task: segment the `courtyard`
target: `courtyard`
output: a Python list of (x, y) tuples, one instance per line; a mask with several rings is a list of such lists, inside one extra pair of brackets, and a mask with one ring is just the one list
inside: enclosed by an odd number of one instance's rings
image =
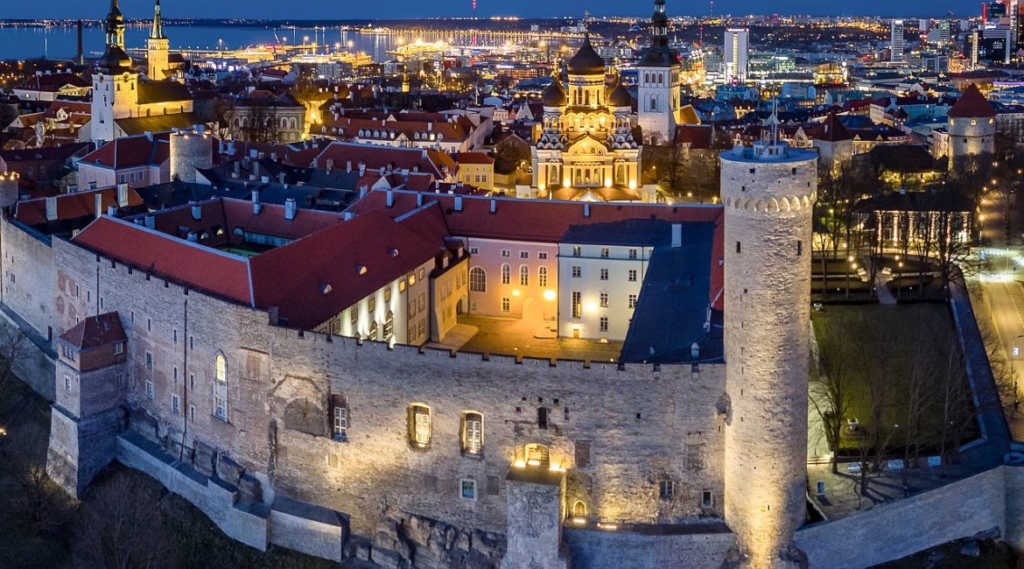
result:
[(450, 349), (463, 352), (549, 359), (576, 360), (591, 362), (617, 362), (622, 348), (622, 342), (616, 341), (603, 342), (596, 340), (565, 338), (558, 338), (556, 333), (550, 327), (513, 318), (473, 316), (463, 314), (458, 316), (458, 325), (446, 335), (444, 342), (428, 344), (428, 347)]

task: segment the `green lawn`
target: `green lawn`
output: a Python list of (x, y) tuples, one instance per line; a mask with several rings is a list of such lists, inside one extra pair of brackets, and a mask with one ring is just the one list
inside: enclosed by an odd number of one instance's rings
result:
[[(891, 306), (871, 305), (844, 306), (828, 305), (823, 312), (813, 314), (812, 321), (826, 375), (832, 375), (831, 385), (841, 381), (846, 393), (843, 420), (856, 418), (861, 426), (858, 430), (843, 429), (839, 453), (854, 455), (864, 446), (885, 445), (894, 454), (899, 454), (908, 437), (923, 452), (934, 452), (945, 440), (947, 451), (952, 441), (969, 439), (975, 436), (972, 406), (960, 356), (953, 322), (946, 305), (939, 302)], [(822, 388), (812, 379), (812, 391)]]

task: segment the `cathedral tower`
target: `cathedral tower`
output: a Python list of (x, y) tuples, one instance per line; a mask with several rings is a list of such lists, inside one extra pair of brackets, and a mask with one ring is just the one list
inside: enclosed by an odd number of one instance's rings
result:
[(106, 36), (106, 48), (104, 54), (97, 63), (97, 68), (93, 75), (93, 99), (91, 105), (91, 139), (96, 142), (108, 142), (117, 137), (115, 119), (129, 116), (137, 100), (138, 75), (132, 67), (132, 60), (124, 50), (124, 17), (119, 9), (118, 0), (111, 0), (110, 10), (105, 20)]
[(150, 35), (147, 41), (147, 58), (148, 64), (147, 75), (150, 80), (165, 80), (169, 74), (169, 40), (165, 37), (163, 32), (160, 0), (155, 0), (154, 18)]
[(644, 143), (669, 144), (674, 140), (680, 97), (680, 64), (676, 52), (669, 47), (667, 34), (669, 22), (665, 10), (665, 0), (655, 0), (655, 11), (651, 21), (652, 33), (651, 46), (637, 64), (638, 80), (638, 107), (639, 123), (643, 133)]
[(725, 519), (736, 535), (736, 547), (728, 565), (757, 568), (797, 567), (803, 555), (793, 544), (793, 535), (806, 517), (806, 451), (808, 404), (810, 279), (812, 226), (812, 206), (816, 197), (816, 152), (792, 148), (775, 138), (722, 153), (722, 197), (725, 208), (725, 342), (727, 411), (725, 445)]

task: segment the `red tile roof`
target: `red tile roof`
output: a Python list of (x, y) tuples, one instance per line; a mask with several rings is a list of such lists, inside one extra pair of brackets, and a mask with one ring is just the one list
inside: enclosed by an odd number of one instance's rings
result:
[(110, 312), (100, 315), (86, 318), (60, 336), (62, 341), (81, 350), (87, 350), (97, 347), (109, 345), (119, 342), (125, 342), (127, 339), (117, 312)]
[(997, 114), (994, 109), (981, 93), (975, 83), (969, 84), (960, 98), (950, 109), (947, 114), (950, 117), (958, 118), (962, 117), (967, 118), (976, 118), (993, 117)]
[(90, 250), (161, 278), (165, 278), (224, 299), (251, 306), (252, 302), (249, 274), (249, 265), (245, 259), (197, 244), (175, 238), (120, 219), (104, 216), (90, 224), (74, 238), (73, 242)]
[(113, 169), (130, 168), (149, 165), (161, 165), (169, 159), (169, 132), (149, 136), (143, 135), (119, 138), (107, 143), (82, 159), (83, 162)]
[[(213, 247), (223, 246), (229, 243), (238, 243), (243, 240), (233, 232), (237, 229), (292, 240), (298, 239), (326, 228), (342, 221), (342, 214), (296, 207), (294, 219), (285, 219), (285, 205), (262, 204), (260, 214), (255, 216), (252, 201), (226, 198), (217, 198), (212, 200), (166, 209), (153, 214), (154, 230), (180, 238), (187, 238), (188, 232), (194, 232), (198, 235), (208, 234), (208, 238), (200, 243)], [(200, 208), (200, 220), (193, 217), (193, 205)]]
[[(102, 213), (112, 206), (118, 206), (117, 186), (107, 188), (77, 192), (72, 194), (65, 194), (49, 198), (38, 198), (16, 202), (14, 218), (30, 227), (45, 224), (50, 221), (69, 220), (95, 216), (95, 194), (101, 195)], [(48, 199), (56, 199), (57, 209), (57, 220), (46, 220), (46, 204)], [(144, 205), (144, 200), (129, 186), (128, 191), (128, 207), (136, 207)]]
[(32, 76), (13, 88), (20, 90), (46, 92), (55, 92), (67, 85), (71, 85), (75, 87), (89, 87), (90, 83), (81, 77), (71, 73), (53, 73), (49, 74), (44, 73)]
[(341, 142), (334, 142), (319, 153), (315, 158), (317, 167), (325, 168), (330, 160), (334, 169), (346, 169), (347, 162), (351, 161), (353, 170), (357, 170), (359, 162), (363, 162), (368, 170), (373, 169), (385, 168), (390, 165), (395, 169), (419, 170), (433, 175), (441, 180), (445, 178), (444, 167), (454, 174), (455, 163), (447, 154), (427, 149), (388, 147), (384, 146)]
[[(612, 222), (630, 219), (656, 219), (685, 222), (713, 222), (718, 220), (724, 211), (721, 206), (701, 205), (589, 203), (590, 216), (586, 217), (584, 203), (493, 197), (461, 196), (462, 211), (455, 211), (455, 195), (423, 194), (424, 203), (437, 200), (453, 236), (548, 242), (557, 243), (571, 225)], [(392, 217), (397, 217), (416, 208), (417, 193), (395, 190), (393, 208), (387, 208), (385, 191), (371, 191), (347, 210), (358, 215), (374, 211), (381, 211)], [(495, 201), (496, 213), (490, 214), (490, 203)]]
[(251, 259), (256, 305), (264, 308), (277, 307), (282, 324), (292, 328), (307, 329), (317, 326), (363, 298), (433, 258), (444, 247), (444, 223), (436, 207), (423, 209), (399, 221), (379, 212), (371, 212), (257, 256)]
[(854, 139), (852, 135), (834, 113), (830, 113), (826, 119), (813, 135), (813, 138), (822, 141), (835, 142)]
[(494, 164), (494, 159), (484, 152), (461, 152), (456, 155), (456, 162), (460, 164), (469, 164), (492, 165)]

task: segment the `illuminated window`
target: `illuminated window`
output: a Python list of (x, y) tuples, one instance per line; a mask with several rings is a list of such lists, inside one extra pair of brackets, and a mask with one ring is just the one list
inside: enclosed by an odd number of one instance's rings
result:
[(586, 518), (587, 514), (585, 504), (581, 501), (576, 501), (573, 507), (573, 517), (578, 518)]
[(529, 266), (525, 265), (521, 265), (520, 270), (520, 277), (519, 275), (520, 286), (529, 286)]
[(608, 293), (604, 292), (602, 292), (599, 297), (600, 301), (600, 305), (603, 309), (608, 307), (609, 297)]
[(371, 322), (368, 332), (368, 339), (373, 340), (378, 340), (377, 336), (379, 327), (377, 322)]
[(483, 449), (483, 421), (482, 414), (474, 412), (467, 412), (463, 414), (462, 450), (465, 454), (478, 455), (482, 453)]
[(218, 354), (215, 358), (214, 404), (214, 416), (224, 421), (228, 421), (227, 389), (227, 366), (226, 359), (223, 354)]
[(470, 292), (486, 292), (486, 272), (480, 267), (473, 267), (469, 273)]
[(510, 312), (510, 299), (507, 297), (502, 297), (501, 302), (501, 312), (506, 313)]
[(394, 334), (394, 315), (392, 311), (388, 311), (385, 318), (383, 329), (383, 335), (385, 341), (390, 341)]
[(541, 287), (546, 287), (548, 282), (548, 273), (546, 267), (540, 267), (538, 270), (538, 285)]
[(549, 467), (550, 463), (550, 456), (548, 447), (544, 445), (531, 443), (525, 446), (525, 456), (527, 465), (530, 466)]
[(507, 264), (502, 264), (501, 269), (501, 284), (510, 284), (511, 276), (511, 270), (510, 265), (506, 263)]
[(420, 404), (412, 404), (409, 408), (409, 416), (408, 427), (410, 443), (415, 447), (424, 448), (429, 445), (431, 437), (431, 420), (430, 409), (426, 405)]
[(581, 318), (582, 309), (581, 298), (581, 293), (577, 291), (571, 291), (571, 298), (572, 318)]

